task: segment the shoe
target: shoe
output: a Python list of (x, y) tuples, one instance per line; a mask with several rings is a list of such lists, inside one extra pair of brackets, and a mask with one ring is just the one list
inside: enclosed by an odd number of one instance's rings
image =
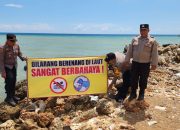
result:
[(140, 101), (144, 100), (144, 91), (140, 91), (139, 95), (137, 100)]
[(20, 101), (20, 98), (15, 96), (13, 97), (14, 101), (18, 102), (16, 101)]
[(133, 100), (134, 98), (135, 100), (137, 96), (136, 92), (136, 89), (132, 89), (130, 95), (128, 99), (129, 102)]
[(124, 99), (125, 98), (120, 97), (122, 96), (117, 95), (116, 94), (115, 99), (117, 102), (121, 102), (122, 101), (123, 103)]
[(131, 93), (128, 99), (129, 102), (133, 100), (134, 99), (136, 99), (137, 95), (135, 94), (133, 94)]
[(123, 104), (124, 100), (123, 99), (120, 99), (116, 100), (118, 103)]
[(7, 97), (5, 100), (5, 102), (14, 107), (16, 106), (16, 105), (15, 101), (11, 98), (8, 99)]

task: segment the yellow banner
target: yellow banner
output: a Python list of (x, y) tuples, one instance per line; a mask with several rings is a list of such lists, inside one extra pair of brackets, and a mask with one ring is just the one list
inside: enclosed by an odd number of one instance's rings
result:
[(107, 64), (104, 60), (105, 56), (99, 56), (95, 57), (89, 57), (67, 58), (28, 58), (27, 72), (28, 84), (28, 97), (30, 98), (51, 97), (63, 96), (76, 95), (91, 94), (95, 94), (106, 93), (107, 91)]

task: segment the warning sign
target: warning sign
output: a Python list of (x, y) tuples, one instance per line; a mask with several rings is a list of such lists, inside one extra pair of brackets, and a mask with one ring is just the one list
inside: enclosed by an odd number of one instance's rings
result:
[(104, 60), (105, 56), (96, 56), (94, 57), (87, 57), (65, 58), (28, 58), (27, 63), (27, 68), (28, 90), (28, 97), (31, 98), (50, 97), (65, 96), (74, 95), (91, 94), (95, 94), (106, 93), (107, 91), (107, 64)]

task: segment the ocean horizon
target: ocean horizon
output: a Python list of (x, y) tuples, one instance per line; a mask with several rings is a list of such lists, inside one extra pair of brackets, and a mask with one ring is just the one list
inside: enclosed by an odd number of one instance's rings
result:
[[(76, 34), (56, 33), (14, 33), (17, 35), (18, 43), (20, 46), (22, 52), (25, 56), (33, 58), (48, 58), (69, 57), (90, 56), (96, 56), (105, 55), (106, 53), (118, 51), (122, 52), (124, 47), (129, 44), (131, 43), (132, 38), (138, 35), (139, 34)], [(160, 45), (167, 44), (180, 44), (180, 35), (178, 34), (152, 34)], [(24, 65), (25, 67), (25, 62), (21, 62), (19, 59), (18, 62), (17, 81), (24, 79), (26, 79), (26, 73), (23, 69)], [(0, 80), (0, 102), (4, 100), (5, 96), (6, 96), (4, 90), (4, 81), (1, 77)], [(6, 32), (1, 32), (0, 35), (0, 45), (3, 45), (6, 40)]]

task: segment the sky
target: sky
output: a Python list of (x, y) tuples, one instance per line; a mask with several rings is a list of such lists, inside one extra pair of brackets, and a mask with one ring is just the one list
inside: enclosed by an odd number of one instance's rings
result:
[(87, 34), (135, 34), (139, 33), (139, 25), (146, 23), (150, 25), (150, 32), (154, 34), (180, 34), (180, 0), (0, 0), (0, 32), (8, 32), (31, 33), (64, 33)]

